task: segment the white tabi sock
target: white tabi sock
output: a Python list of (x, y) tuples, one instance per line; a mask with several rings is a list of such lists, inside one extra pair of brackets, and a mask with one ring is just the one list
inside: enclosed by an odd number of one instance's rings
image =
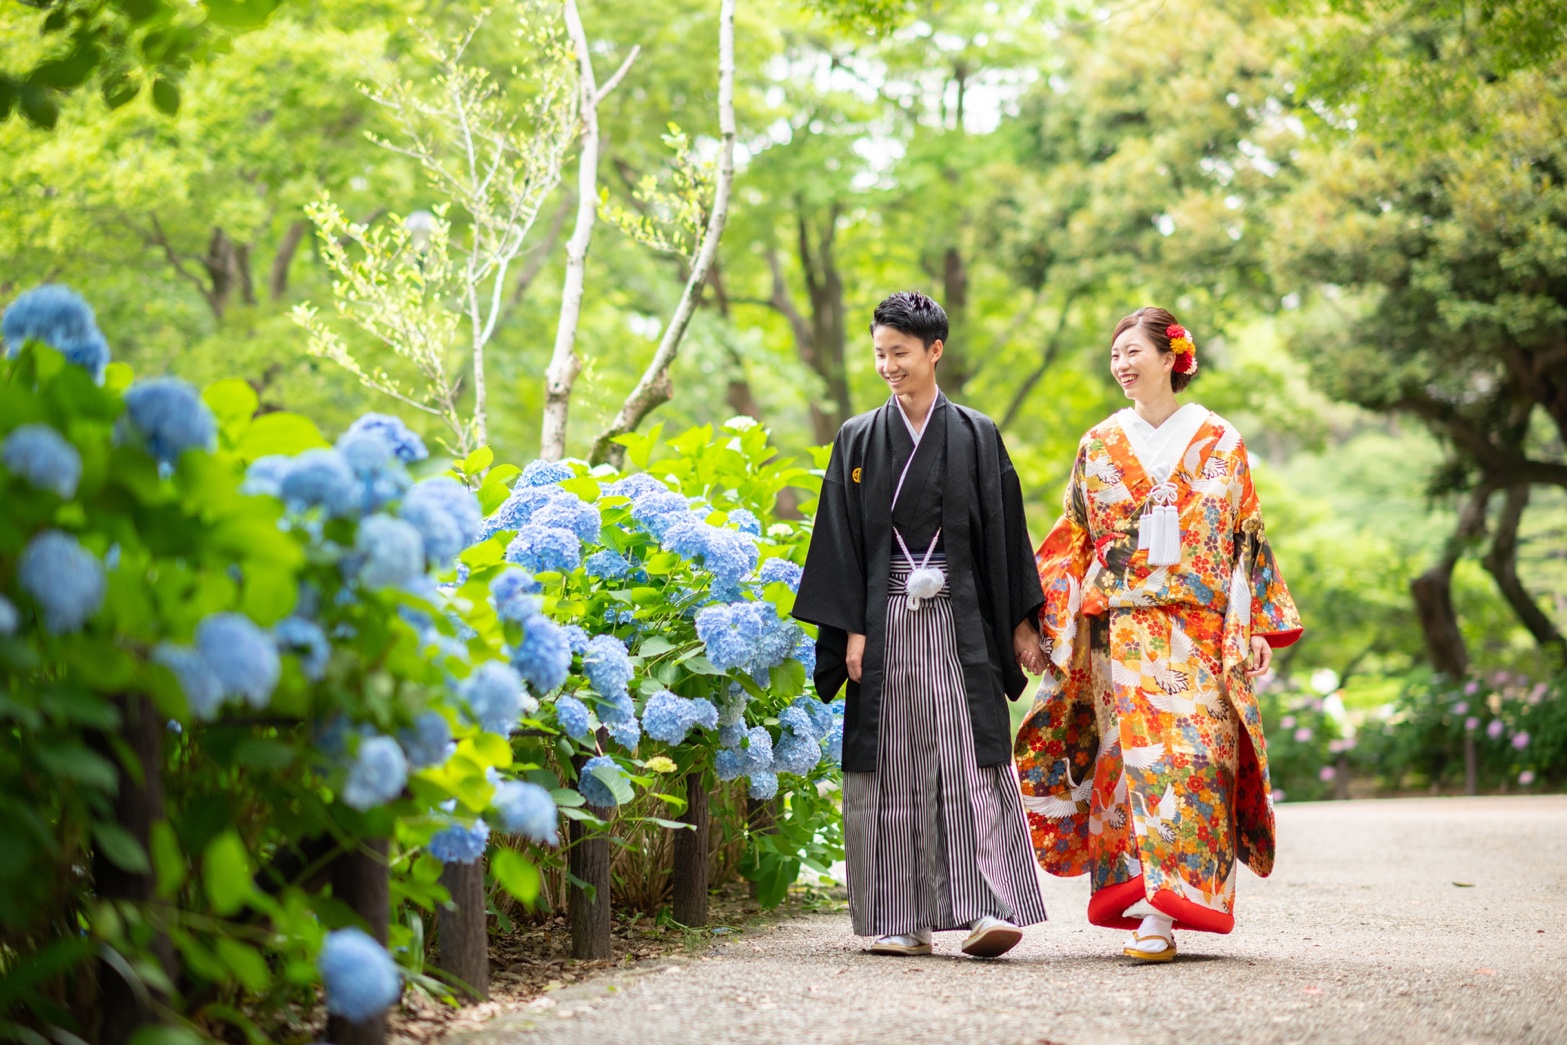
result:
[[(1133, 938), (1126, 946), (1150, 953), (1157, 953), (1166, 949), (1173, 941), (1173, 919), (1165, 915), (1155, 913), (1144, 917)], [(1140, 936), (1146, 939), (1135, 940)]]

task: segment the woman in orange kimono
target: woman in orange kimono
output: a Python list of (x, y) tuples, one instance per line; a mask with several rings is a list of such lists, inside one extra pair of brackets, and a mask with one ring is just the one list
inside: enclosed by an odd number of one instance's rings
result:
[(1133, 930), (1122, 951), (1140, 961), (1169, 961), (1177, 955), (1173, 929), (1231, 932), (1237, 860), (1266, 877), (1274, 860), (1274, 819), (1261, 720), (1251, 680), (1268, 669), (1272, 651), (1298, 639), (1302, 625), (1267, 542), (1244, 446), (1233, 425), (1199, 405), (1176, 401), (1197, 370), (1195, 346), (1171, 313), (1144, 307), (1117, 324), (1111, 351), (1111, 371), (1133, 404), (1093, 428), (1082, 439), (1059, 520), (1035, 556), (1047, 601), (1040, 612), (1042, 642), (1051, 671), (1016, 740), (1016, 761), (1037, 858), (1052, 875), (1092, 877), (1091, 923)]

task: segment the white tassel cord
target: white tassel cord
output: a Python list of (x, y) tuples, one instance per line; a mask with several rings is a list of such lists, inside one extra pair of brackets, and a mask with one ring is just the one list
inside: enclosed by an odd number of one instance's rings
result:
[(1138, 549), (1147, 552), (1147, 563), (1152, 566), (1168, 566), (1180, 564), (1181, 540), (1179, 515), (1177, 506), (1178, 490), (1169, 476), (1155, 476), (1157, 484), (1147, 499), (1140, 519)]
[(929, 565), (941, 532), (938, 528), (922, 561), (916, 564), (901, 533), (894, 530), (911, 572), (905, 584), (910, 611), (918, 611), (925, 602), (937, 596), (946, 584), (945, 572)]

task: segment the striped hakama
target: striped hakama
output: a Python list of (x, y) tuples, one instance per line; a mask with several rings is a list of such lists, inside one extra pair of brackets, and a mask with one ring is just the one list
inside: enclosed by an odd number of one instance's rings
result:
[(905, 588), (910, 566), (895, 561), (891, 567), (876, 772), (844, 774), (844, 819), (849, 898), (854, 932), (863, 937), (962, 929), (981, 916), (999, 917), (1020, 926), (1046, 920), (1034, 856), (1012, 763), (977, 767), (968, 703), (959, 660), (953, 608), (947, 588), (916, 610), (909, 610)]

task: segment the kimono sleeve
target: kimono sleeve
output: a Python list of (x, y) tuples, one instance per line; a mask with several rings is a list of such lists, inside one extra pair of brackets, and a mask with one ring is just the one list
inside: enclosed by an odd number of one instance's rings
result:
[(830, 701), (849, 679), (845, 662), (848, 634), (866, 632), (866, 579), (845, 480), (845, 467), (841, 438), (835, 445), (822, 484), (811, 540), (792, 614), (796, 618), (818, 626), (817, 665), (814, 675), (819, 697)]
[(1303, 632), (1303, 626), (1296, 607), (1280, 571), (1272, 548), (1266, 537), (1261, 511), (1244, 446), (1237, 448), (1238, 459), (1237, 476), (1240, 486), (1240, 503), (1236, 512), (1235, 551), (1235, 575), (1232, 582), (1230, 598), (1234, 608), (1250, 607), (1245, 615), (1250, 636), (1261, 636), (1274, 648), (1287, 647), (1299, 639)]
[(1063, 683), (1071, 671), (1078, 641), (1088, 638), (1080, 629), (1084, 583), (1094, 554), (1089, 530), (1084, 480), (1086, 450), (1080, 448), (1065, 495), (1063, 513), (1035, 554), (1035, 563), (1043, 590), (1044, 603), (1039, 612), (1041, 634), (1053, 677)]

